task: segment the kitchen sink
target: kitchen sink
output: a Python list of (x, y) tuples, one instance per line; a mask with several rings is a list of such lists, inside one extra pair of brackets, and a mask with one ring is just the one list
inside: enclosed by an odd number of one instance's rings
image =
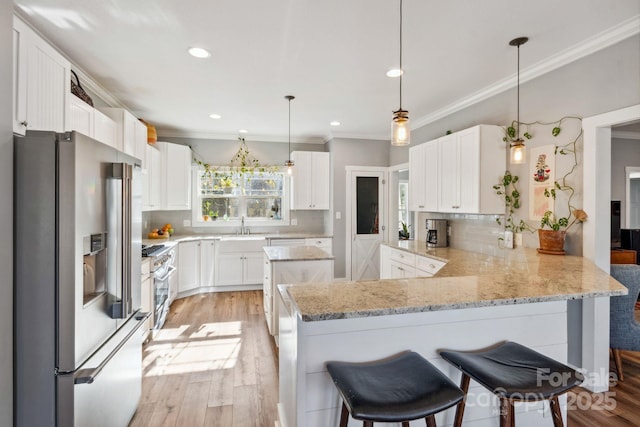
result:
[(223, 241), (229, 241), (248, 240), (264, 240), (267, 238), (263, 235), (225, 235), (227, 236), (222, 236), (220, 240)]

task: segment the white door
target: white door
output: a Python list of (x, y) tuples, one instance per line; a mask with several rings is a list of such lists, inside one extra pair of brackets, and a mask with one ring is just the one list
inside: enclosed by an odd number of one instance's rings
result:
[(359, 280), (380, 279), (380, 264), (379, 251), (380, 243), (384, 240), (386, 203), (384, 187), (386, 176), (386, 168), (380, 168), (376, 170), (371, 167), (364, 170), (352, 170), (348, 172), (350, 176), (350, 190), (347, 195), (347, 205), (349, 206), (350, 224), (350, 258), (350, 280)]

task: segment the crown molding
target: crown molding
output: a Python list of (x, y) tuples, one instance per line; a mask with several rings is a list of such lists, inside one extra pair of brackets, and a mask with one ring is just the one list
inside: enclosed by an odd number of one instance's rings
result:
[[(608, 29), (543, 60), (525, 69), (520, 71), (520, 82), (524, 83), (568, 64), (640, 33), (640, 13)], [(499, 81), (454, 102), (434, 112), (415, 120), (411, 128), (416, 129), (443, 118), (517, 86), (517, 73), (509, 77)]]
[[(165, 138), (185, 138), (236, 141), (241, 136), (245, 138), (248, 142), (261, 142), (288, 143), (288, 138), (270, 135), (258, 135), (248, 134), (240, 135), (236, 133), (232, 134), (225, 134), (202, 131), (188, 131), (157, 128), (158, 140)], [(314, 136), (312, 137), (292, 137), (290, 142), (298, 144), (325, 144), (324, 136)]]
[(611, 136), (612, 138), (623, 139), (640, 140), (640, 132), (626, 131), (619, 131), (612, 129)]
[(390, 135), (374, 134), (347, 133), (333, 132), (328, 135), (327, 141), (336, 138), (352, 139), (375, 140), (383, 140), (390, 141)]

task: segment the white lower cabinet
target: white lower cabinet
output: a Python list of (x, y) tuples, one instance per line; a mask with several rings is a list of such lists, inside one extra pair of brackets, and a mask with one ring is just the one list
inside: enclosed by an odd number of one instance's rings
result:
[(267, 245), (267, 240), (232, 240), (226, 241), (222, 240), (216, 246), (216, 255), (215, 282), (217, 287), (229, 286), (260, 285), (263, 281), (263, 271), (262, 267), (263, 247)]
[(215, 277), (214, 273), (215, 269), (215, 240), (202, 240), (200, 247), (200, 287), (213, 287), (215, 284)]
[(200, 287), (200, 262), (201, 242), (199, 240), (195, 241), (183, 242), (179, 243), (178, 258), (179, 269), (178, 270), (179, 283), (178, 288), (178, 295), (183, 297), (187, 293)]
[(330, 238), (307, 238), (305, 241), (305, 245), (310, 246), (314, 246), (318, 247), (322, 249), (326, 252), (331, 255), (332, 253), (332, 238), (328, 237)]
[(446, 263), (442, 261), (427, 257), (418, 255), (401, 250), (395, 249), (385, 245), (381, 245), (380, 256), (380, 264), (381, 279), (395, 279), (421, 277), (431, 277), (437, 273)]

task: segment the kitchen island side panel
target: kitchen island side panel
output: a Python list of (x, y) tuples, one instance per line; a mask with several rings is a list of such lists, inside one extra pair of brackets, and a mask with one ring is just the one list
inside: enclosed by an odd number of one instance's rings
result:
[[(283, 427), (337, 425), (341, 401), (324, 366), (327, 361), (334, 360), (359, 362), (378, 359), (408, 350), (420, 353), (457, 383), (460, 379), (459, 372), (438, 356), (438, 351), (443, 349), (472, 350), (490, 346), (505, 340), (516, 341), (560, 361), (567, 362), (567, 329), (556, 327), (567, 323), (566, 301), (558, 301), (508, 306), (472, 308), (467, 309), (309, 322), (303, 322), (297, 314), (295, 304), (286, 304), (281, 297), (281, 319), (288, 327), (281, 329), (280, 366), (280, 407), (288, 409), (280, 414)], [(465, 413), (465, 425), (478, 426), (494, 426), (497, 422), (498, 403), (491, 394), (472, 381), (470, 388), (470, 402)], [(516, 405), (518, 426), (540, 426), (544, 403)], [(454, 408), (437, 415), (438, 425), (444, 426), (453, 424)], [(416, 426), (425, 424), (422, 419), (411, 423)], [(350, 426), (361, 425), (350, 419)], [(287, 345), (295, 341), (297, 346)]]

